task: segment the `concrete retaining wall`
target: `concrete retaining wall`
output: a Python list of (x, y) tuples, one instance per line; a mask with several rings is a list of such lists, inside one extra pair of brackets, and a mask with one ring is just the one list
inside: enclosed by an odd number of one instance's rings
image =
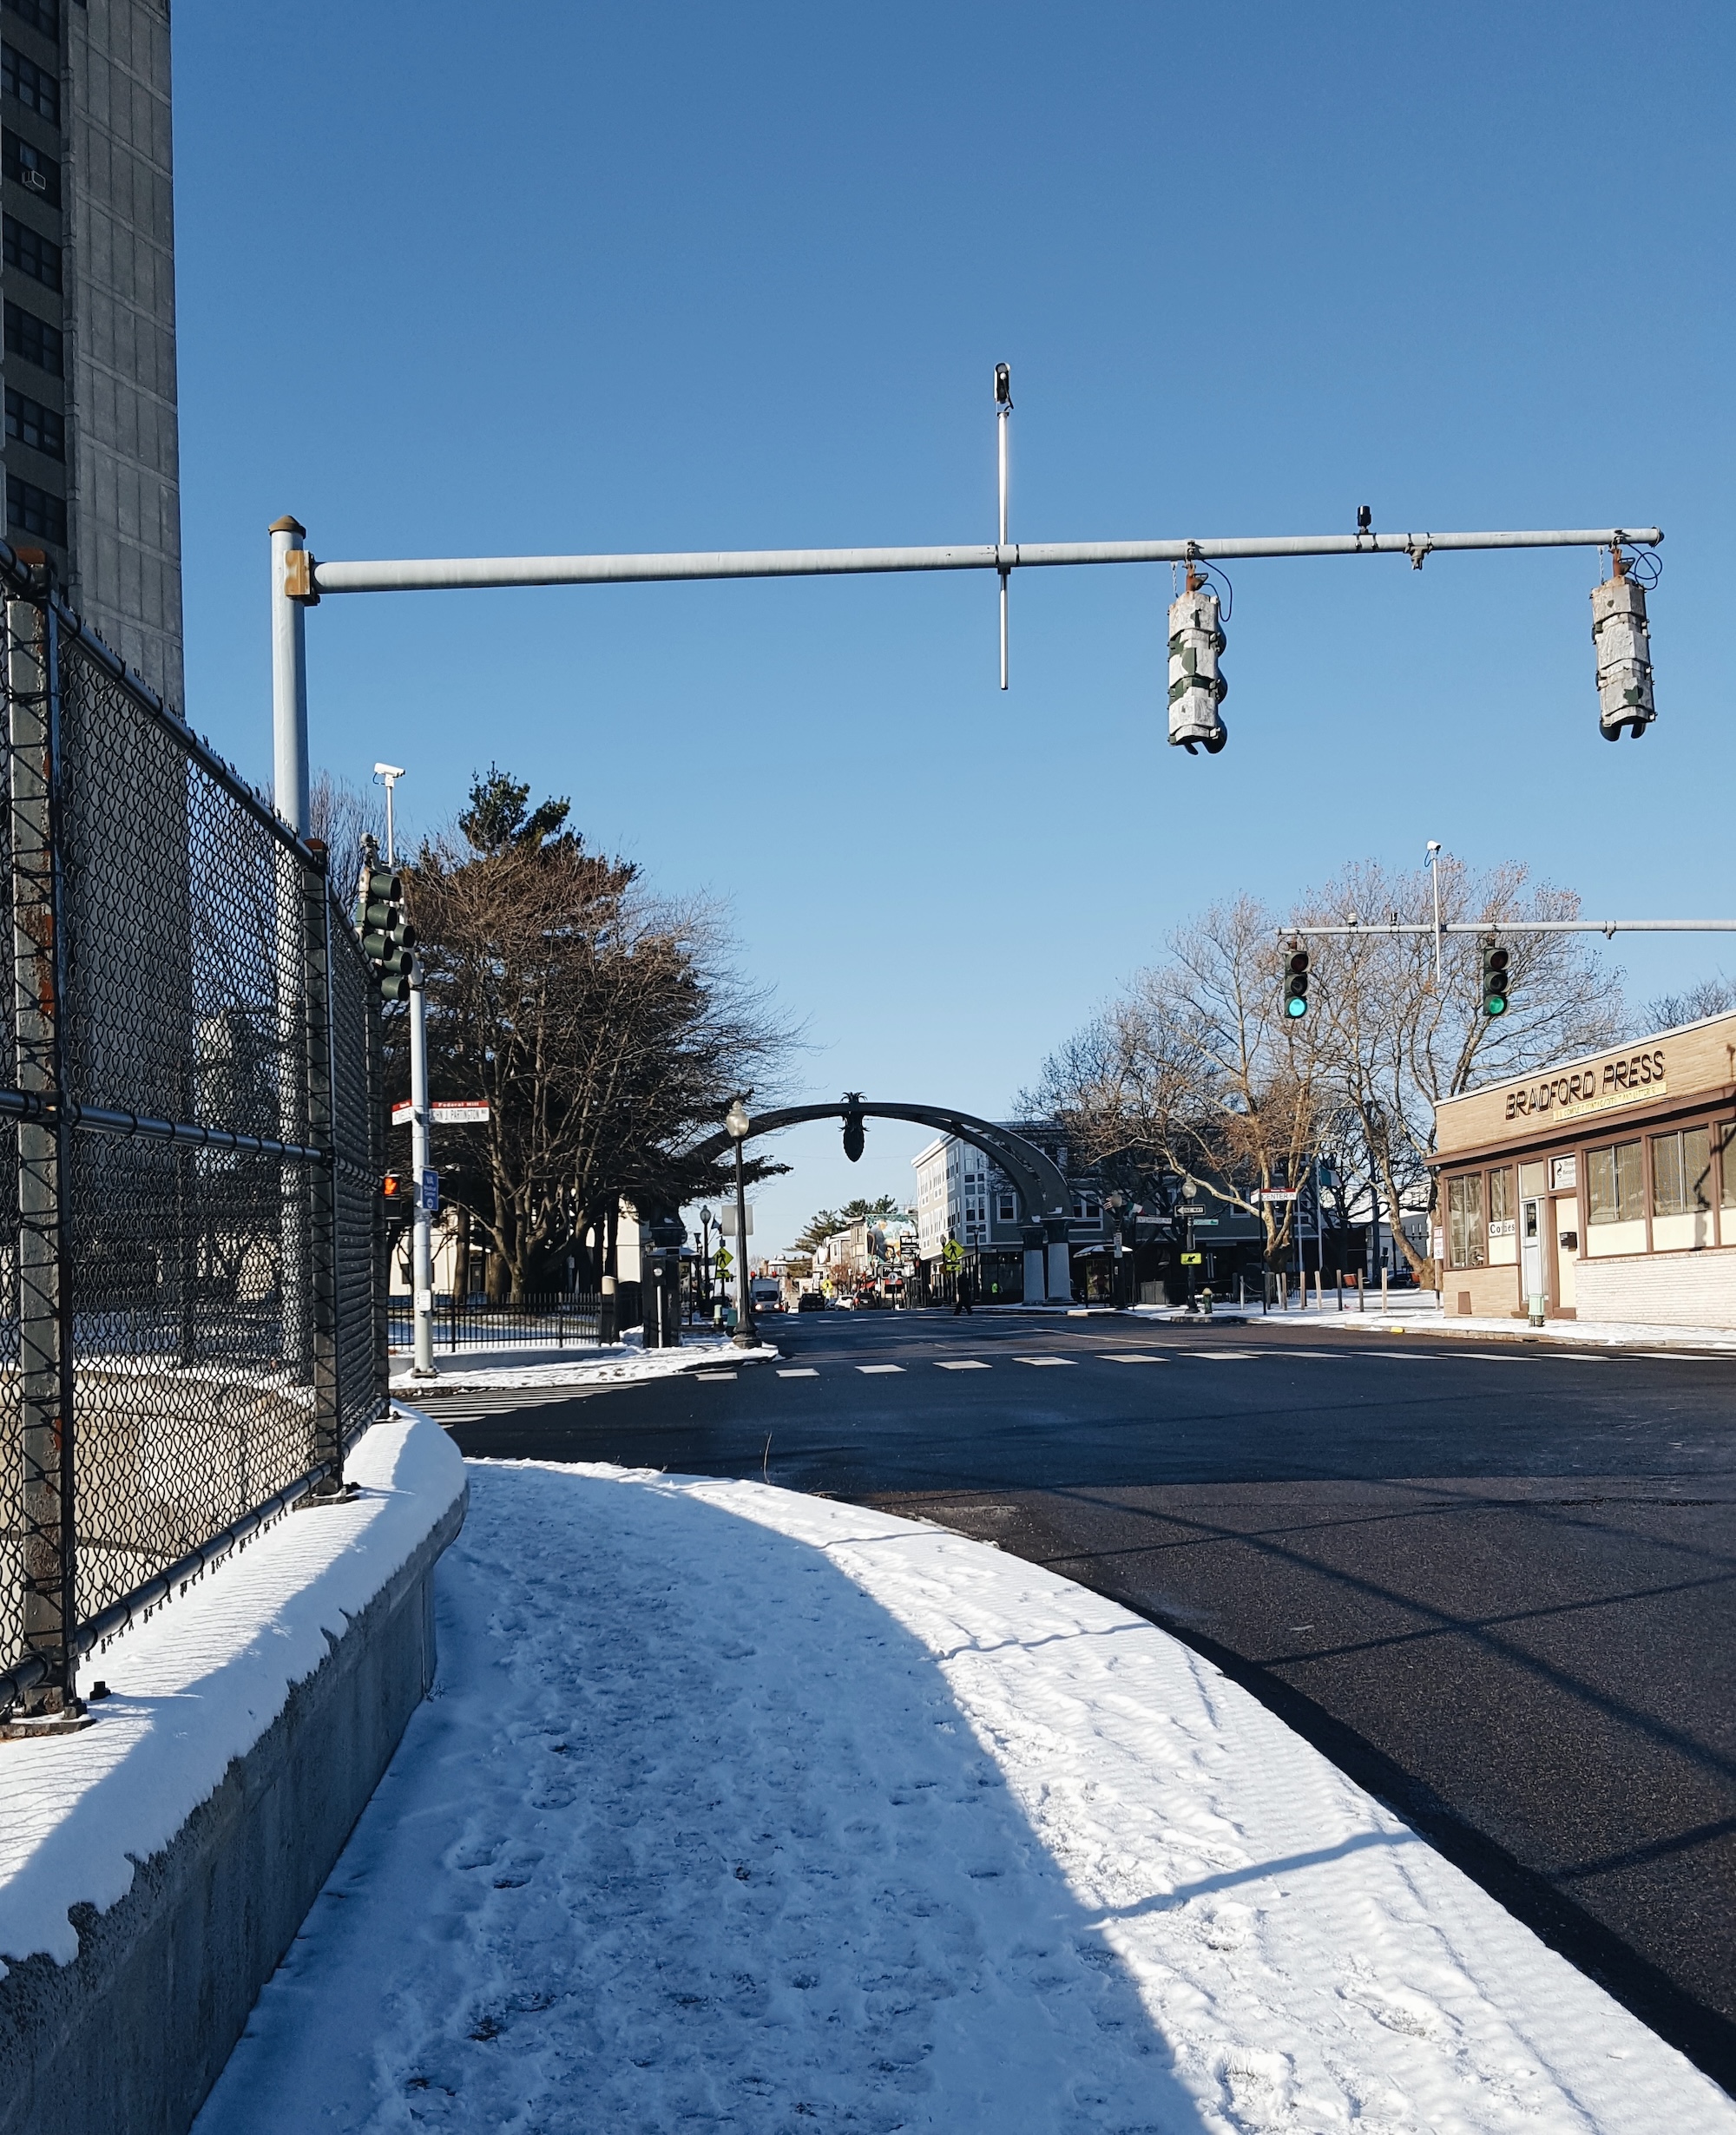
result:
[(435, 1672), (432, 1571), (464, 1518), (461, 1497), (330, 1648), (326, 1660), (290, 1692), (285, 1709), (162, 1850), (138, 1865), (130, 1891), (103, 1914), (86, 1904), (73, 1910), (80, 1954), (66, 1966), (41, 1954), (14, 1964), (0, 1985), (0, 2135), (178, 2135), (188, 2127), (242, 2031), (258, 1994), (286, 1952), (384, 1771)]

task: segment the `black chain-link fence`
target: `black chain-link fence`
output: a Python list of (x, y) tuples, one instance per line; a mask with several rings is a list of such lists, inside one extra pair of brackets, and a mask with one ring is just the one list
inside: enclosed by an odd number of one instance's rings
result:
[(69, 1698), (76, 1655), (225, 1542), (300, 1491), (337, 1486), (345, 1449), (385, 1404), (378, 995), (321, 855), (290, 837), (266, 806), (52, 600), (13, 594), (0, 633), (0, 888), (10, 921), (14, 977), (0, 1057), (0, 1707), (56, 1713)]

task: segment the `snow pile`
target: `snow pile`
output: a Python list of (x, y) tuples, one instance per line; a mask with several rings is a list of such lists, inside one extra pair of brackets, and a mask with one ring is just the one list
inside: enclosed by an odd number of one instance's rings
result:
[[(414, 1381), (408, 1365), (394, 1369), (391, 1384), (399, 1391), (411, 1394), (632, 1383), (748, 1362), (774, 1361), (782, 1353), (766, 1343), (750, 1350), (738, 1349), (729, 1339), (707, 1335), (686, 1335), (680, 1347), (648, 1350), (592, 1344), (570, 1345), (563, 1358), (486, 1367), (453, 1367), (446, 1352), (436, 1353), (437, 1382)], [(544, 1359), (547, 1352), (524, 1352)]]
[(130, 1889), (135, 1863), (161, 1850), (221, 1782), (232, 1759), (248, 1751), (280, 1714), (292, 1687), (326, 1659), (328, 1639), (365, 1607), (464, 1492), (465, 1468), (444, 1432), (416, 1416), (375, 1425), (359, 1442), (346, 1466), (359, 1494), (345, 1504), (290, 1513), (146, 1621), (133, 1626), (84, 1665), (83, 1684), (102, 1677), (111, 1688), (93, 1726), (69, 1736), (0, 1745), (0, 1957), (21, 1960), (43, 1951), (68, 1964), (79, 1951), (69, 1910), (85, 1902), (105, 1912)]
[(441, 1678), (202, 2115), (199, 2135), (298, 2135), (305, 2129), (662, 2129), (1220, 2132), (1732, 2131), (1736, 2106), (1233, 1685), (1163, 1633), (1062, 1579), (943, 1531), (761, 1486), (534, 1464), (473, 1464), (470, 1521), (440, 1568)]

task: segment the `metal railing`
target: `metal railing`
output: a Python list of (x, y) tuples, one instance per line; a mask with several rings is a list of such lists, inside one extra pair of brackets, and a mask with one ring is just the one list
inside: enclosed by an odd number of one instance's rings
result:
[[(547, 1296), (527, 1295), (516, 1301), (496, 1301), (480, 1296), (464, 1298), (437, 1295), (433, 1302), (432, 1327), (435, 1348), (450, 1352), (470, 1347), (564, 1347), (569, 1343), (595, 1343), (598, 1339), (600, 1300), (595, 1295), (562, 1294)], [(414, 1321), (411, 1297), (403, 1293), (387, 1300), (389, 1337), (393, 1350), (410, 1350), (413, 1343)]]
[(345, 1449), (385, 1403), (377, 996), (319, 849), (303, 844), (0, 543), (0, 878), (13, 949), (9, 1040), (0, 1061), (0, 1716), (52, 1724), (73, 1703), (78, 1656), (298, 1496), (339, 1491)]

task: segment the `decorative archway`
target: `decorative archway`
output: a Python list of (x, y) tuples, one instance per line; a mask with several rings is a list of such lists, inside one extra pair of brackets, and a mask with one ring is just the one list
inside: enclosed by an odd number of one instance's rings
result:
[[(888, 1118), (923, 1125), (964, 1141), (987, 1153), (1016, 1187), (1023, 1205), (1024, 1294), (1028, 1302), (1071, 1302), (1071, 1273), (1069, 1232), (1072, 1205), (1071, 1187), (1058, 1165), (1038, 1146), (992, 1121), (950, 1107), (879, 1101), (852, 1096), (833, 1103), (773, 1108), (752, 1117), (750, 1138), (822, 1119)], [(730, 1146), (727, 1133), (720, 1131), (699, 1142), (692, 1154), (704, 1159), (720, 1155)]]

